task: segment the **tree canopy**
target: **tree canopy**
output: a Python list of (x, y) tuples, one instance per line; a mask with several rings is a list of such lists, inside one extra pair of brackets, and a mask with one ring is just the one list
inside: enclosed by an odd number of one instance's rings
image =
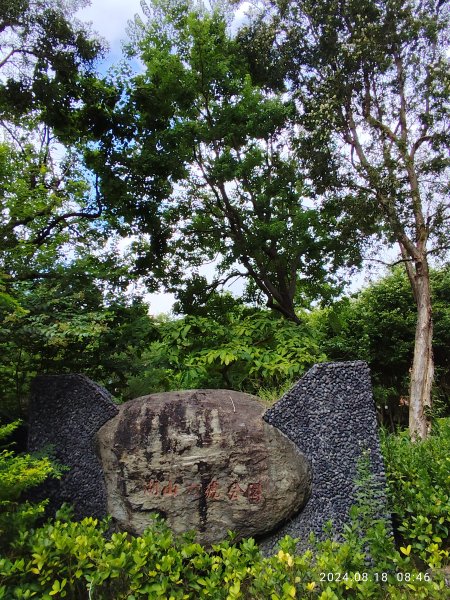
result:
[[(265, 3), (266, 12), (241, 36), (248, 54), (253, 55), (253, 64), (258, 64), (256, 53), (275, 45), (281, 57), (274, 65), (290, 83), (298, 114), (301, 131), (298, 156), (308, 167), (315, 190), (339, 213), (344, 235), (348, 227), (363, 236), (376, 234), (389, 248), (396, 243), (409, 278), (417, 306), (416, 344), (411, 375), (410, 410), (410, 429), (419, 437), (425, 437), (430, 423), (426, 413), (430, 407), (433, 376), (432, 338), (433, 331), (429, 273), (429, 256), (448, 251), (450, 240), (448, 236), (450, 215), (448, 201), (450, 164), (448, 154), (450, 138), (448, 101), (450, 86), (448, 61), (449, 4), (440, 0), (416, 1), (385, 0), (377, 2), (291, 0)], [(270, 74), (273, 64), (269, 63), (265, 72)], [(265, 71), (259, 67), (258, 76)]]
[[(184, 5), (177, 5), (177, 13), (168, 5), (161, 11), (149, 12), (149, 22), (138, 24), (132, 51), (143, 61), (144, 73), (123, 78), (123, 92), (113, 120), (115, 124), (103, 139), (100, 151), (96, 149), (91, 157), (92, 164), (100, 165), (103, 195), (110, 198), (115, 191), (114, 208), (134, 227), (150, 235), (150, 242), (139, 258), (141, 271), (167, 280), (167, 285), (174, 290), (199, 288), (199, 283), (211, 291), (233, 278), (242, 277), (248, 281), (247, 292), (249, 298), (262, 296), (270, 307), (294, 321), (298, 320), (295, 307), (321, 296), (329, 297), (334, 273), (345, 257), (345, 249), (310, 201), (310, 190), (295, 155), (292, 141), (294, 106), (292, 100), (254, 84), (238, 44), (227, 31), (226, 20), (220, 12), (189, 11)], [(209, 286), (195, 274), (198, 267), (208, 261), (217, 261), (217, 277)]]
[(23, 126), (30, 114), (38, 113), (41, 121), (51, 126), (60, 133), (69, 129), (68, 123), (73, 116), (75, 107), (94, 80), (94, 61), (103, 50), (102, 42), (88, 30), (87, 26), (76, 19), (75, 12), (86, 4), (85, 0), (3, 0), (0, 17), (0, 116), (4, 128), (12, 121)]

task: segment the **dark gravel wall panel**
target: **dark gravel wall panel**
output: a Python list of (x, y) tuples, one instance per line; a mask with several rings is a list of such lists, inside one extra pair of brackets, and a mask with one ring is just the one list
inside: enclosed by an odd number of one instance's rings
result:
[(320, 539), (326, 521), (333, 520), (333, 531), (337, 537), (348, 517), (348, 511), (354, 500), (354, 481), (357, 471), (357, 464), (364, 450), (369, 450), (371, 470), (379, 487), (380, 499), (383, 503), (385, 484), (384, 465), (378, 437), (376, 415), (369, 370), (365, 361), (325, 363), (316, 365), (288, 392), (272, 407), (266, 412), (263, 418), (286, 434), (312, 462), (313, 475), (312, 494), (305, 508), (280, 530), (263, 543), (264, 549), (269, 550), (285, 535), (301, 538), (300, 546), (306, 546), (310, 532), (314, 532)]
[(30, 417), (28, 446), (30, 453), (51, 448), (53, 455), (59, 463), (69, 468), (60, 480), (47, 480), (35, 494), (33, 490), (33, 497), (50, 498), (49, 513), (54, 512), (64, 501), (75, 505), (75, 517), (82, 518), (86, 516), (103, 517), (106, 513), (106, 495), (103, 472), (95, 450), (95, 434), (104, 423), (117, 414), (118, 410), (107, 391), (81, 374), (39, 376), (33, 381), (30, 403)]

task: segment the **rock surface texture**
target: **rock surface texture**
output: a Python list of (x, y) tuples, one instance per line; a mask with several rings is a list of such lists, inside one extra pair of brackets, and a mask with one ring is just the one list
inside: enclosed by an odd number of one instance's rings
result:
[(50, 497), (49, 511), (54, 512), (64, 501), (73, 504), (76, 518), (82, 518), (86, 516), (103, 517), (106, 513), (106, 494), (102, 469), (95, 447), (95, 434), (102, 425), (117, 414), (118, 410), (107, 391), (82, 375), (71, 374), (67, 375), (52, 375), (37, 377), (33, 382), (31, 391), (28, 448), (30, 452), (49, 450), (59, 463), (67, 468), (60, 480), (49, 479), (37, 490), (33, 490), (33, 499)]
[(199, 542), (210, 545), (226, 537), (228, 529), (235, 531), (239, 538), (267, 533), (296, 514), (305, 504), (310, 494), (311, 476), (310, 463), (297, 447), (277, 429), (263, 420), (264, 405), (256, 398), (247, 394), (225, 390), (193, 390), (155, 394), (130, 401), (120, 407), (118, 415), (103, 426), (97, 434), (98, 446), (104, 470), (108, 497), (108, 510), (121, 529), (139, 534), (150, 524), (152, 513), (160, 513), (176, 533), (196, 529)]
[[(337, 536), (348, 519), (349, 509), (354, 502), (355, 483), (358, 461), (366, 450), (370, 458), (370, 466), (380, 506), (385, 506), (385, 475), (378, 434), (375, 407), (373, 399), (369, 368), (364, 361), (336, 363), (322, 363), (311, 368), (299, 382), (265, 413), (264, 420), (278, 428), (297, 445), (300, 450), (312, 461), (313, 477), (312, 494), (305, 509), (274, 535), (267, 538), (262, 546), (267, 551), (271, 551), (279, 539), (286, 535), (300, 538), (300, 546), (306, 547), (309, 534), (312, 530), (319, 538), (323, 537), (323, 526), (331, 519), (333, 523), (333, 531)], [(387, 513), (382, 511), (379, 517), (388, 517)]]

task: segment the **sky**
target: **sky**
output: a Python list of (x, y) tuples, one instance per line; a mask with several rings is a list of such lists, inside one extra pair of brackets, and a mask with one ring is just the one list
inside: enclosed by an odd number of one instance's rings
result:
[(110, 48), (110, 52), (108, 58), (108, 62), (113, 63), (120, 59), (121, 51), (122, 41), (126, 39), (126, 31), (128, 22), (133, 19), (136, 14), (142, 14), (140, 6), (140, 0), (92, 0), (91, 5), (77, 12), (77, 17), (84, 22), (91, 22), (93, 30), (106, 40)]

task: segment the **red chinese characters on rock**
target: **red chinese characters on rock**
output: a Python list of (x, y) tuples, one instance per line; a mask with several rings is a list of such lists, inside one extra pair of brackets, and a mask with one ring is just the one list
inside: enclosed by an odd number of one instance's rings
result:
[(155, 495), (155, 496), (160, 494), (160, 485), (158, 480), (151, 480), (146, 484), (145, 489), (146, 493), (150, 494), (151, 495)]
[(211, 480), (207, 485), (194, 482), (186, 484), (183, 490), (179, 484), (175, 484), (170, 480), (166, 483), (153, 479), (146, 484), (145, 489), (147, 494), (155, 496), (176, 496), (183, 491), (198, 500), (203, 494), (206, 500), (216, 501), (227, 498), (233, 502), (246, 498), (250, 504), (257, 504), (261, 502), (263, 498), (262, 482), (249, 482), (245, 490), (236, 480), (229, 485), (225, 494), (221, 493), (221, 483), (216, 480)]
[(174, 484), (173, 484), (171, 480), (169, 480), (168, 484), (162, 488), (161, 495), (164, 496), (176, 496), (178, 491), (178, 485)]
[(235, 482), (231, 484), (231, 485), (228, 489), (227, 495), (230, 500), (234, 501), (241, 497), (245, 495), (245, 492), (237, 482)]
[(242, 497), (247, 498), (248, 502), (252, 504), (257, 504), (261, 502), (263, 497), (262, 494), (262, 486), (261, 482), (252, 482), (248, 484), (246, 490), (243, 489), (238, 482), (234, 481), (230, 486), (227, 493), (228, 498), (232, 501), (235, 501)]
[(262, 498), (262, 486), (260, 482), (255, 483), (249, 483), (245, 495), (251, 504), (257, 504), (261, 502)]
[(216, 500), (220, 499), (220, 495), (219, 490), (220, 485), (218, 481), (214, 480), (212, 480), (208, 485), (206, 488), (205, 492), (205, 496), (207, 499)]
[(178, 492), (179, 487), (176, 483), (175, 485), (170, 479), (166, 485), (162, 485), (162, 483), (157, 480), (151, 480), (145, 485), (145, 490), (148, 494), (158, 496), (176, 496)]

